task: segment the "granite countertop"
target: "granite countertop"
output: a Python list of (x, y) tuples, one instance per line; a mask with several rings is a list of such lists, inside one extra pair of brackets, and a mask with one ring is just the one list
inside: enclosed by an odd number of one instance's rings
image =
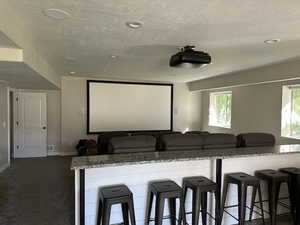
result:
[(121, 154), (101, 155), (78, 157), (73, 157), (71, 167), (72, 170), (79, 169), (100, 168), (103, 167), (111, 167), (127, 165), (132, 165), (152, 163), (167, 162), (182, 161), (195, 160), (216, 159), (220, 158), (221, 159), (231, 158), (246, 157), (261, 156), (270, 155), (289, 154), (293, 154), (300, 153), (300, 145), (299, 144), (295, 145), (278, 145), (271, 147), (262, 147), (240, 148), (216, 149), (207, 149), (205, 150), (201, 149), (197, 150), (167, 151), (156, 152), (140, 153)]

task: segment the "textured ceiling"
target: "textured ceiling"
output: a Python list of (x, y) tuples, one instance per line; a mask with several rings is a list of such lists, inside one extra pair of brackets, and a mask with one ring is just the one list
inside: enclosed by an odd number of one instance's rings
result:
[[(96, 77), (144, 80), (175, 81), (190, 81), (255, 67), (299, 56), (300, 36), (299, 24), (300, 20), (300, 1), (296, 0), (247, 0), (243, 1), (237, 0), (226, 1), (216, 0), (205, 1), (199, 0), (180, 1), (176, 0), (133, 0), (129, 1), (119, 0), (108, 1), (97, 0), (9, 0), (12, 5), (34, 35), (37, 46), (41, 49), (45, 56), (54, 60), (64, 68), (62, 75), (75, 70), (76, 75)], [(177, 53), (178, 47), (191, 44), (197, 45), (197, 49), (209, 52), (212, 56), (213, 64), (203, 68), (178, 69), (168, 67), (169, 55)], [(56, 21), (45, 16), (41, 11), (50, 8), (57, 8), (62, 9), (70, 13), (71, 17), (63, 21)], [(125, 26), (125, 21), (140, 21), (144, 24), (141, 29), (132, 30)], [(281, 42), (274, 45), (268, 45), (263, 43), (265, 39), (280, 38)], [(118, 55), (116, 59), (111, 58), (111, 55)]]
[(0, 47), (9, 48), (18, 48), (18, 46), (12, 41), (2, 32), (0, 30)]

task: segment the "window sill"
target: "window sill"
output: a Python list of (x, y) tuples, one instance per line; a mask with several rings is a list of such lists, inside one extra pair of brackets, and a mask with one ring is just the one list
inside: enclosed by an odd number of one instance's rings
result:
[(208, 125), (209, 127), (220, 128), (225, 129), (229, 129), (227, 130), (231, 129), (231, 127), (227, 127), (219, 125)]
[(300, 140), (300, 137), (288, 136), (281, 136), (281, 138), (285, 138), (297, 140)]

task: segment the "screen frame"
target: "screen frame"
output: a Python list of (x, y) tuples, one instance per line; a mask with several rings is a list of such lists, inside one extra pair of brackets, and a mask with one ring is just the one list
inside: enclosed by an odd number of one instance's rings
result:
[[(87, 134), (98, 134), (106, 132), (128, 132), (132, 133), (143, 132), (150, 132), (169, 131), (173, 131), (173, 86), (175, 85), (168, 83), (160, 83), (132, 82), (115, 81), (99, 80), (87, 80), (87, 131), (86, 129)], [(98, 131), (90, 131), (90, 84), (92, 83), (105, 83), (118, 84), (122, 84), (127, 85), (125, 84), (136, 85), (140, 85), (163, 86), (167, 86), (171, 87), (170, 105), (170, 129), (166, 130), (126, 130)]]

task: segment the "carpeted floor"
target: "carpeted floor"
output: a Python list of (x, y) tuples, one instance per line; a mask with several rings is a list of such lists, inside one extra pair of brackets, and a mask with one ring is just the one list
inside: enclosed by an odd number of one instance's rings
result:
[(41, 158), (19, 159), (14, 160), (11, 167), (0, 174), (0, 225), (74, 225), (74, 184), (73, 171), (70, 170), (71, 157), (49, 157), (47, 158)]

